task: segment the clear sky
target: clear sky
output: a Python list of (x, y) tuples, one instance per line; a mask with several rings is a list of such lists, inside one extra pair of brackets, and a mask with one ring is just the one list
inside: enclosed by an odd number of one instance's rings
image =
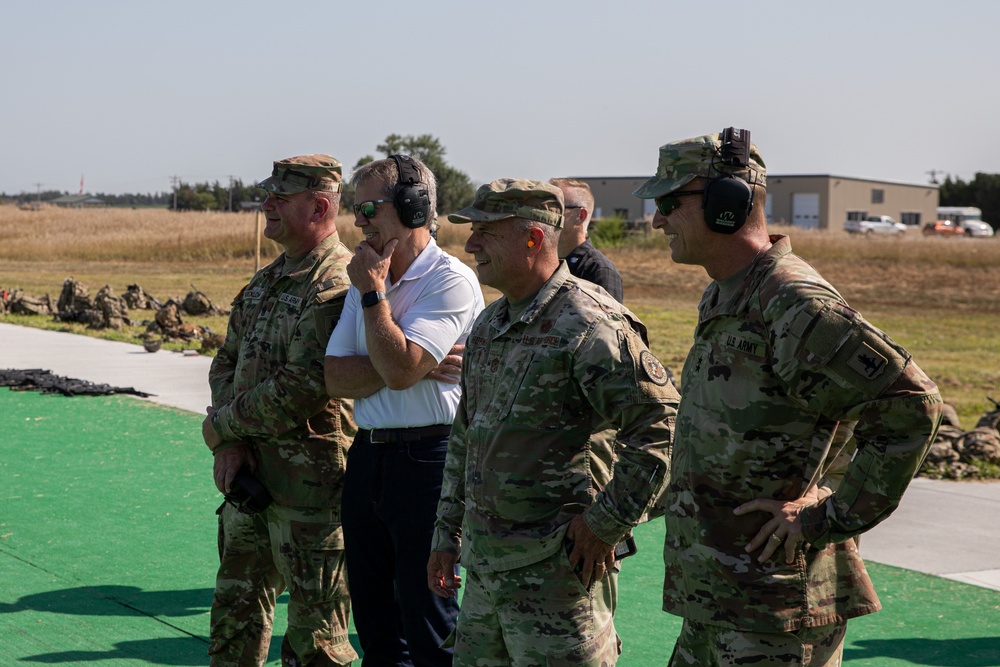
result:
[(1000, 38), (1000, 1), (941, 2), (892, 0), (671, 2), (667, 0), (483, 1), (189, 0), (3, 0), (0, 48), (0, 192), (77, 191), (83, 175), (87, 192), (169, 192), (174, 175), (187, 183), (267, 177), (273, 159), (314, 152), (331, 153), (349, 168), (390, 134), (433, 134), (447, 147), (447, 160), (479, 184), (499, 177), (640, 176), (654, 172), (658, 147), (667, 141), (718, 131), (729, 125), (750, 129), (771, 174), (819, 173), (923, 183), (932, 169), (968, 180), (978, 171), (1000, 173)]

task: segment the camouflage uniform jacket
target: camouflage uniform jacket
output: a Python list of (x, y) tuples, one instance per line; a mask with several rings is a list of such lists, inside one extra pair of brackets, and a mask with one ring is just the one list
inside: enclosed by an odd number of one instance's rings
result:
[[(942, 404), (934, 383), (917, 367), (907, 352), (857, 314), (812, 267), (792, 253), (788, 237), (773, 236), (774, 246), (760, 257), (728, 300), (715, 304), (720, 286), (713, 282), (702, 296), (694, 345), (684, 365), (670, 482), (666, 495), (666, 518), (664, 610), (689, 619), (748, 631), (775, 632), (829, 624), (876, 611), (881, 607), (857, 550), (856, 536), (886, 518), (894, 509), (934, 438)], [(783, 546), (763, 565), (743, 548), (772, 516), (762, 511), (736, 518), (732, 509), (756, 497), (793, 501), (815, 485), (829, 489), (835, 460), (847, 465), (835, 494), (802, 514), (806, 545), (800, 544), (794, 563), (787, 566)], [(856, 444), (857, 451), (838, 457), (838, 451)]]
[(352, 422), (349, 415), (350, 404), (327, 398), (323, 366), (326, 343), (341, 313), (349, 283), (346, 268), (351, 256), (334, 232), (303, 258), (290, 260), (283, 253), (273, 263), (259, 271), (233, 301), (226, 340), (212, 364), (209, 377), (216, 417), (214, 427), (224, 441), (250, 443), (259, 465), (256, 474), (275, 499), (283, 505), (306, 507), (329, 507), (339, 505), (349, 432)]
[(463, 391), (449, 445), (432, 549), (460, 554), (466, 568), (481, 572), (505, 571), (540, 561), (560, 548), (568, 521), (582, 513), (588, 525), (605, 543), (616, 544), (640, 519), (665, 487), (678, 394), (659, 361), (650, 353), (640, 338), (641, 321), (607, 294), (570, 275), (564, 261), (517, 321), (509, 321), (507, 300), (502, 297), (486, 308), (476, 321), (467, 342), (462, 375)]

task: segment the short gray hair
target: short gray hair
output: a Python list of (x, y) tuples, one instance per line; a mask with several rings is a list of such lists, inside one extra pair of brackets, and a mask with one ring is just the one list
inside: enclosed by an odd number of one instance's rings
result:
[[(368, 163), (356, 169), (352, 174), (350, 182), (356, 189), (362, 185), (376, 182), (381, 183), (380, 198), (394, 199), (399, 179), (399, 170), (395, 160), (387, 158)], [(437, 205), (437, 188), (436, 179), (433, 173), (426, 165), (416, 158), (411, 158), (419, 174), (421, 182), (427, 186), (428, 196), (430, 204), (430, 216), (436, 219)]]

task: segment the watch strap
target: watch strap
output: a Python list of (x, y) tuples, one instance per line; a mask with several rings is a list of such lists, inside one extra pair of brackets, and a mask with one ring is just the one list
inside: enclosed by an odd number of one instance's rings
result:
[(387, 299), (386, 293), (379, 291), (370, 291), (361, 296), (361, 304), (363, 308), (368, 308), (374, 306), (380, 301)]

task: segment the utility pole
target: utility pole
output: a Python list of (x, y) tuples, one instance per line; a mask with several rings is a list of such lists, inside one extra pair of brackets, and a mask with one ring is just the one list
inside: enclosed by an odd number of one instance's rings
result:
[(937, 177), (938, 173), (944, 173), (938, 170), (932, 169), (924, 173), (930, 175), (930, 184), (939, 184)]
[(37, 191), (36, 196), (36, 203), (39, 207), (40, 205), (40, 194), (41, 188), (43, 184), (39, 183), (35, 183)]
[(233, 175), (229, 175), (229, 196), (228, 211), (233, 213), (233, 179), (234, 179)]
[(172, 185), (173, 195), (173, 201), (171, 210), (177, 211), (177, 192), (179, 177), (175, 175), (170, 177)]

